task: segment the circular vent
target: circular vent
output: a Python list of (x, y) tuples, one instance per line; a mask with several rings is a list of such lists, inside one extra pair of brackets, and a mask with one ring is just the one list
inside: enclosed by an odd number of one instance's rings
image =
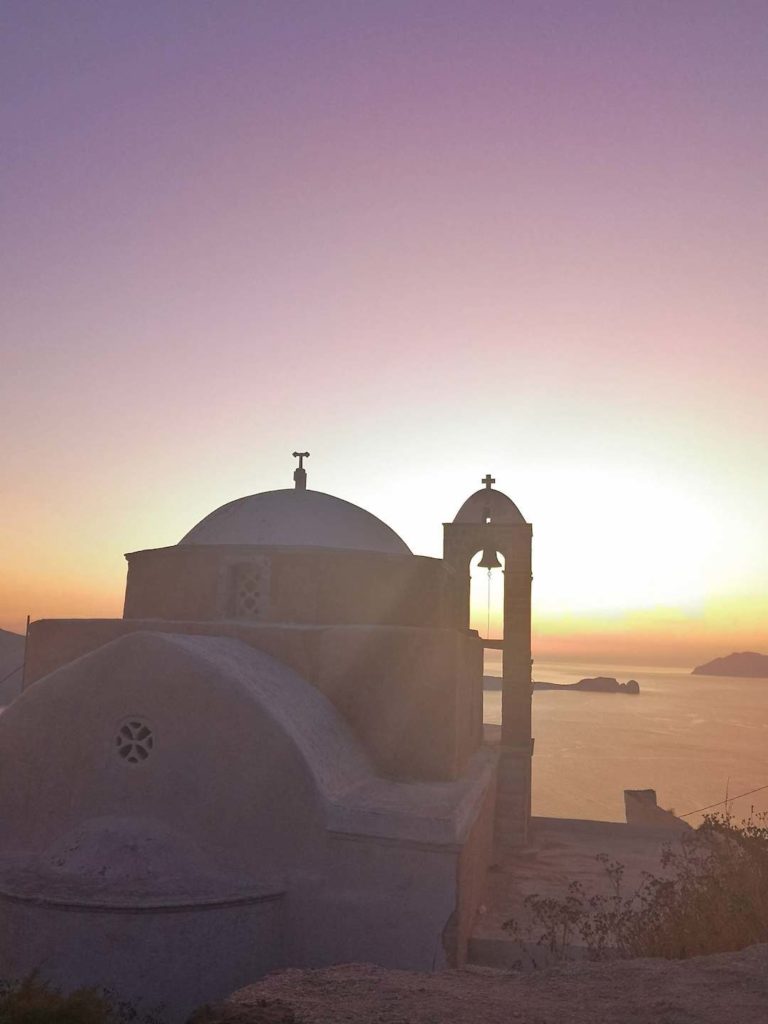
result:
[(140, 718), (129, 718), (121, 725), (115, 738), (115, 745), (117, 754), (125, 763), (135, 765), (144, 763), (151, 755), (154, 745), (154, 738), (152, 730), (146, 721)]

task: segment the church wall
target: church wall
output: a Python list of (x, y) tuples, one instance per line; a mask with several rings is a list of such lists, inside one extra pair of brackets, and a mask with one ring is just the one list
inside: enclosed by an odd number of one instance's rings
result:
[(85, 909), (51, 907), (0, 899), (0, 955), (4, 980), (21, 980), (35, 971), (40, 980), (64, 991), (81, 986), (107, 989), (116, 1002), (125, 1001), (137, 1009), (137, 1020), (149, 1020), (171, 1024), (183, 1024), (199, 1006), (220, 1000), (272, 970), (286, 966), (283, 901), (270, 901), (241, 906), (144, 912), (123, 912), (102, 908)]
[[(153, 618), (202, 621), (239, 619), (253, 621), (343, 625), (348, 624), (447, 626), (456, 625), (451, 583), (452, 573), (439, 559), (355, 551), (296, 548), (178, 545), (167, 548), (136, 552), (126, 556), (129, 564), (124, 613), (126, 618)], [(263, 579), (254, 608), (240, 607), (237, 597), (238, 571), (250, 564), (256, 564)]]
[[(128, 569), (124, 607), (124, 617), (129, 618), (159, 618), (197, 620), (203, 621), (226, 616), (218, 613), (223, 582), (220, 563), (209, 548), (192, 546), (182, 549), (177, 546), (127, 555)], [(177, 553), (183, 550), (182, 558)]]
[[(307, 862), (304, 847), (314, 848), (326, 825), (309, 775), (288, 735), (274, 725), (248, 692), (223, 683), (214, 671), (183, 652), (170, 651), (163, 637), (144, 634), (119, 657), (105, 649), (66, 667), (29, 690), (0, 717), (0, 770), (13, 765), (13, 785), (0, 788), (0, 845), (40, 850), (86, 819), (160, 820), (215, 856), (220, 870), (280, 873), (296, 861)], [(134, 715), (147, 722), (154, 735), (154, 747), (146, 763), (128, 765), (116, 754), (115, 740), (121, 723)], [(44, 780), (28, 752), (45, 751), (46, 764)], [(279, 679), (284, 667), (272, 661), (273, 670)], [(42, 803), (42, 809), (32, 816), (28, 809)]]
[(334, 906), (345, 915), (344, 935), (336, 935), (330, 950), (336, 961), (366, 959), (395, 968), (431, 970), (465, 963), (469, 938), (484, 893), (488, 866), (492, 862), (495, 800), (495, 757), (486, 749), (471, 769), (476, 773), (481, 764), (491, 768), (486, 777), (488, 782), (476, 791), (472, 801), (454, 805), (454, 839), (452, 843), (401, 841), (347, 833), (331, 833), (329, 845), (330, 865), (325, 890), (318, 897), (332, 916)]
[(32, 622), (29, 629), (25, 673), (25, 688), (60, 667), (120, 636), (139, 631), (234, 637), (261, 649), (290, 665), (305, 678), (313, 672), (316, 657), (315, 650), (320, 629), (311, 627), (283, 627), (250, 623), (147, 619), (47, 619)]
[[(391, 967), (430, 970), (461, 960), (488, 854), (485, 838), (493, 762), (489, 751), (478, 752), (472, 769), (456, 786), (393, 786), (379, 780), (331, 706), (283, 664), (215, 636), (204, 638), (145, 631), (116, 640), (35, 683), (0, 719), (0, 778), (12, 778), (0, 793), (0, 976), (23, 975), (43, 963), (43, 978), (57, 984), (108, 984), (127, 1000), (142, 994), (147, 1012), (160, 1000), (173, 1006), (168, 1020), (182, 1022), (193, 1005), (216, 998), (278, 966), (318, 966), (363, 959)], [(121, 722), (138, 716), (151, 726), (154, 742), (147, 760), (126, 765), (114, 742)], [(208, 885), (257, 887), (269, 895), (231, 906), (223, 889), (219, 905), (204, 909), (194, 901), (198, 876)], [(136, 869), (168, 895), (161, 910), (147, 906), (125, 883)], [(23, 854), (22, 882), (39, 871), (25, 903), (5, 888)], [(369, 633), (369, 629), (301, 630), (324, 641)], [(135, 854), (137, 839), (157, 837), (161, 855)], [(109, 903), (107, 885), (118, 885), (122, 908)], [(431, 631), (444, 649), (451, 631)], [(414, 636), (417, 630), (380, 630), (382, 634)], [(128, 631), (137, 624), (117, 619), (114, 625)], [(274, 637), (288, 633), (264, 627)]]
[[(458, 853), (457, 848), (393, 842), (363, 836), (333, 835), (329, 837), (328, 873), (324, 890), (318, 893), (312, 911), (325, 933), (325, 963), (374, 962), (390, 968), (433, 970), (447, 966), (448, 961), (443, 944), (443, 932), (454, 910), (456, 898), (455, 882)], [(313, 959), (311, 944), (305, 952)]]
[(475, 891), (457, 892), (457, 878), (466, 886), (467, 871), (462, 869), (457, 848), (390, 842), (365, 837), (328, 835), (322, 850), (323, 875), (292, 876), (286, 896), (235, 906), (119, 910), (109, 906), (57, 907), (36, 899), (26, 903), (0, 898), (0, 963), (4, 978), (23, 978), (42, 964), (41, 979), (68, 990), (74, 985), (105, 987), (149, 1015), (162, 1006), (167, 1010), (153, 1018), (181, 1024), (196, 1007), (220, 998), (280, 967), (321, 967), (343, 962), (370, 962), (394, 969), (431, 971), (464, 961), (457, 951), (457, 941), (466, 949), (466, 935), (455, 928), (457, 895), (465, 904)]
[(493, 859), (497, 788), (495, 782), (486, 791), (477, 817), (457, 859), (456, 881), (455, 937), (451, 951), (451, 966), (461, 966), (466, 962), (469, 939), (480, 907), (484, 900), (487, 884), (487, 870)]
[(470, 756), (479, 744), (477, 733), (478, 708), (482, 717), (482, 651), (474, 635), (444, 630), (354, 630), (332, 629), (321, 636), (317, 674), (311, 679), (335, 704), (363, 742), (382, 773), (400, 778), (456, 778), (464, 769)]
[(459, 630), (370, 627), (314, 627), (145, 620), (39, 620), (30, 626), (25, 685), (122, 634), (140, 630), (236, 637), (286, 663), (324, 693), (341, 712), (382, 773), (398, 778), (456, 779), (482, 740), (482, 651), (475, 634)]

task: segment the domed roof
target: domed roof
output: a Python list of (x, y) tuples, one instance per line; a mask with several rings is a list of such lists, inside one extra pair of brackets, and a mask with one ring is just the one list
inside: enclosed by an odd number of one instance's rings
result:
[(227, 545), (304, 546), (380, 552), (391, 554), (412, 554), (407, 545), (389, 526), (364, 509), (342, 499), (317, 491), (297, 489), (281, 489), (247, 496), (225, 504), (208, 515), (181, 539), (180, 544)]
[(485, 487), (472, 494), (462, 505), (454, 519), (453, 523), (469, 523), (473, 524), (489, 522), (496, 524), (511, 524), (516, 525), (525, 524), (525, 519), (513, 501), (504, 493), (489, 487)]

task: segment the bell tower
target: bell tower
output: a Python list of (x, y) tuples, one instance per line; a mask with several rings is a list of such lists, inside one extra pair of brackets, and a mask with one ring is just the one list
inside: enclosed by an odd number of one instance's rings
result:
[[(484, 648), (502, 650), (502, 718), (496, 825), (496, 840), (502, 845), (515, 845), (525, 842), (530, 819), (532, 738), (531, 733), (531, 581), (532, 528), (509, 497), (492, 487), (496, 480), (489, 473), (482, 481), (484, 486), (465, 501), (452, 522), (444, 524), (444, 561), (455, 570), (457, 619), (468, 627), (470, 620), (470, 562), (479, 551), (484, 552), (479, 566), (504, 573), (503, 639), (481, 638)], [(500, 567), (497, 552), (504, 557), (504, 569)]]

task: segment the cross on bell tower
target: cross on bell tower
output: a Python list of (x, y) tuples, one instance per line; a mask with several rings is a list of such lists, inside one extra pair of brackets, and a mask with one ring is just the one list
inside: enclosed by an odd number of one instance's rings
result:
[(296, 490), (306, 490), (307, 484), (307, 475), (306, 471), (303, 467), (303, 459), (310, 457), (310, 452), (293, 452), (293, 457), (299, 459), (299, 465), (295, 470), (293, 476)]
[[(490, 502), (490, 495), (489, 493), (496, 481), (488, 472), (481, 482), (485, 485), (486, 492), (488, 495), (488, 499)], [(491, 509), (489, 504), (483, 509), (483, 523), (490, 523), (491, 519)], [(490, 568), (496, 566), (488, 566)], [(500, 563), (496, 562), (497, 566)], [(495, 553), (494, 555), (494, 562), (495, 560)]]

